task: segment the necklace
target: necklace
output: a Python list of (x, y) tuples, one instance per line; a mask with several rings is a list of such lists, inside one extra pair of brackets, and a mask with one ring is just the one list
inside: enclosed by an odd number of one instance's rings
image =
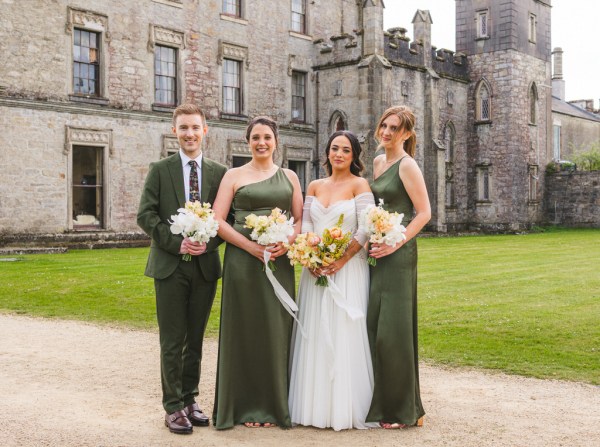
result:
[(260, 172), (269, 172), (273, 170), (273, 168), (275, 168), (278, 166), (274, 165), (267, 169), (260, 169), (254, 166), (253, 163), (254, 162), (251, 162), (247, 164), (253, 169)]

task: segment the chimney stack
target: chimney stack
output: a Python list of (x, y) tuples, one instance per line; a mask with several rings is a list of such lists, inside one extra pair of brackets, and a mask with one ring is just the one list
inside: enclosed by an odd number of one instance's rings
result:
[(552, 90), (553, 95), (564, 101), (565, 99), (565, 82), (563, 79), (563, 51), (561, 47), (557, 47), (552, 51), (553, 61)]

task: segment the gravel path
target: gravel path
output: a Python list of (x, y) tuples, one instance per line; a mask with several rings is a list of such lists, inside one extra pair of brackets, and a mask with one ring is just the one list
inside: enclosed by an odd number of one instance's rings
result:
[[(427, 414), (424, 427), (402, 430), (334, 431), (300, 427), (289, 430), (236, 428), (225, 431), (197, 427), (191, 436), (171, 435), (163, 424), (160, 394), (157, 333), (108, 328), (75, 322), (31, 318), (0, 314), (0, 409), (3, 419), (0, 429), (0, 443), (4, 446), (201, 446), (337, 446), (505, 446), (509, 447), (586, 446), (600, 445), (600, 387), (577, 383), (534, 379), (463, 369), (447, 369), (423, 364), (421, 374), (422, 396)], [(217, 340), (208, 340), (205, 345), (200, 405), (210, 413), (214, 386)]]

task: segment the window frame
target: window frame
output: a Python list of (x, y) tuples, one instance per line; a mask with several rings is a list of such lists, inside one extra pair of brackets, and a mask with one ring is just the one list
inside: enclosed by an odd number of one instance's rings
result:
[(490, 22), (489, 11), (490, 10), (486, 9), (482, 10), (476, 12), (476, 18), (475, 16), (476, 26), (476, 39), (490, 39)]
[[(243, 115), (243, 72), (242, 61), (235, 59), (224, 57), (222, 63), (222, 89), (221, 93), (222, 105), (221, 109), (223, 114), (230, 115), (239, 116)], [(234, 99), (236, 106), (235, 111), (227, 110), (226, 105), (227, 101), (231, 101), (225, 98), (226, 89), (233, 89), (234, 93), (237, 91), (237, 98)], [(226, 75), (229, 74), (237, 77), (237, 86), (226, 84)], [(230, 63), (237, 67), (237, 73), (227, 73), (226, 68)]]
[(490, 203), (492, 194), (492, 185), (491, 166), (488, 164), (483, 164), (476, 166), (477, 172), (477, 203)]
[(528, 20), (528, 38), (529, 42), (534, 43), (538, 42), (537, 41), (537, 18), (535, 14), (531, 13), (529, 13)]
[[(243, 17), (243, 4), (242, 0), (221, 0), (221, 14), (231, 17), (242, 19)], [(227, 4), (229, 4), (232, 3), (236, 11), (235, 13), (227, 12)]]
[[(161, 107), (176, 107), (179, 103), (179, 52), (178, 48), (165, 45), (161, 43), (156, 43), (154, 49), (154, 106)], [(157, 51), (162, 52), (163, 47), (165, 49), (172, 50), (174, 55), (172, 63), (175, 66), (174, 71), (174, 76), (165, 75), (157, 73)], [(169, 78), (173, 79), (174, 87), (172, 92), (173, 98), (173, 102), (161, 102), (157, 96), (157, 92), (162, 89), (158, 88), (157, 82), (160, 77), (169, 79)], [(169, 63), (172, 61), (166, 61)], [(163, 91), (169, 91), (168, 89)]]
[[(488, 124), (492, 122), (492, 100), (493, 94), (490, 86), (485, 78), (483, 78), (478, 82), (475, 92), (475, 118), (476, 124)], [(483, 97), (484, 93), (487, 93), (487, 98)], [(487, 114), (484, 113), (485, 110)]]
[[(292, 32), (304, 35), (308, 35), (307, 16), (307, 0), (291, 0), (291, 4), (290, 29)], [(295, 10), (296, 3), (299, 2), (302, 8), (302, 11)], [(296, 16), (300, 18), (300, 20), (295, 20)], [(295, 27), (295, 24), (298, 24), (298, 28)]]
[[(102, 37), (100, 32), (75, 26), (73, 29), (73, 43), (72, 74), (72, 87), (73, 95), (89, 98), (102, 98), (101, 81), (102, 76), (101, 72), (102, 56)], [(94, 86), (94, 93), (77, 91), (76, 88), (76, 78), (83, 82), (84, 78), (88, 82), (93, 80)], [(76, 76), (76, 72), (82, 74), (81, 68), (86, 67), (86, 73), (89, 73), (90, 67), (94, 67), (95, 74), (95, 78)], [(82, 60), (81, 55), (84, 48), (88, 49), (88, 61)], [(88, 46), (83, 45), (83, 32), (87, 35)], [(96, 60), (92, 63), (92, 49), (96, 55)], [(91, 47), (91, 37), (94, 36), (95, 46)], [(79, 46), (77, 42), (79, 39)], [(83, 83), (79, 85), (83, 86)]]
[[(70, 231), (84, 231), (92, 229), (97, 230), (109, 230), (111, 226), (110, 218), (111, 214), (111, 200), (110, 159), (113, 155), (114, 149), (112, 145), (112, 131), (108, 129), (102, 130), (103, 129), (83, 128), (66, 126), (66, 141), (65, 148), (63, 152), (67, 159), (68, 196), (67, 199), (67, 226)], [(79, 148), (85, 148), (88, 147), (96, 148), (99, 152), (102, 165), (101, 168), (102, 186), (102, 196), (100, 200), (101, 210), (101, 215), (97, 217), (100, 222), (99, 224), (85, 225), (78, 225), (74, 223), (74, 184), (80, 184), (81, 179), (75, 179), (73, 170), (74, 158), (73, 153)]]
[(560, 123), (553, 123), (553, 159), (558, 162), (561, 158), (562, 141), (562, 132)]
[[(292, 83), (291, 90), (291, 121), (298, 123), (307, 123), (307, 79), (308, 77), (306, 72), (296, 70), (292, 70), (291, 83)], [(297, 117), (294, 116), (294, 112), (300, 109), (294, 107), (298, 104), (298, 101), (301, 102), (302, 108), (301, 112), (301, 116)], [(296, 81), (299, 79), (303, 80), (302, 81), (302, 88), (303, 90), (302, 95), (295, 94), (299, 85)]]

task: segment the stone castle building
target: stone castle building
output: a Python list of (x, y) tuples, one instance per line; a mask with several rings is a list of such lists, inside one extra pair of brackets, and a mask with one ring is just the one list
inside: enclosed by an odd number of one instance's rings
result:
[(411, 43), (402, 27), (383, 31), (383, 0), (296, 0), (274, 1), (238, 0), (146, 0), (138, 2), (65, 0), (17, 2), (0, 1), (0, 221), (0, 235), (139, 232), (134, 219), (148, 164), (179, 150), (170, 128), (172, 109), (182, 102), (196, 102), (207, 112), (209, 128), (204, 151), (209, 157), (233, 167), (248, 161), (249, 153), (243, 135), (248, 119), (262, 113), (274, 117), (282, 128), (277, 162), (298, 172), (303, 187), (320, 175), (325, 141), (333, 130), (349, 129), (357, 133), (363, 146), (368, 174), (377, 147), (372, 135), (380, 113), (392, 104), (407, 104), (417, 113), (417, 159), (425, 175), (432, 205), (430, 229), (439, 232), (474, 229), (497, 231), (522, 229), (543, 221), (544, 167), (553, 157), (550, 0), (456, 0), (456, 53), (431, 46), (431, 14), (420, 10), (413, 16), (414, 39)]

